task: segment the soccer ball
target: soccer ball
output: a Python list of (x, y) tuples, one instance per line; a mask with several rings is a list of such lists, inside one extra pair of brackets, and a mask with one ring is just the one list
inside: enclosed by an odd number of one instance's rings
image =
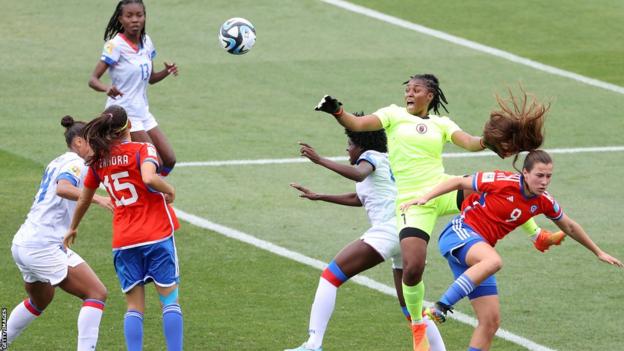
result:
[(247, 20), (243, 18), (231, 18), (224, 22), (219, 31), (219, 40), (226, 51), (231, 54), (240, 55), (247, 53), (252, 48), (255, 43), (256, 37), (255, 27)]

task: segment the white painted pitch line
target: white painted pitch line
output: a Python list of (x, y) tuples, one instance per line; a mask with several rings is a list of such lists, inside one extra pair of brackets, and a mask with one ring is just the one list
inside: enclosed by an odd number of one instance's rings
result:
[[(298, 158), (266, 159), (246, 160), (234, 160), (212, 161), (182, 162), (177, 163), (175, 167), (199, 167), (234, 166), (278, 164), (301, 163), (311, 162), (306, 158), (302, 157)], [(608, 146), (604, 147), (593, 147), (571, 148), (562, 148), (546, 149), (546, 151), (552, 154), (588, 153), (601, 152), (620, 152), (624, 151), (624, 146)], [(446, 153), (442, 154), (443, 158), (460, 158), (487, 157), (496, 156), (493, 152), (488, 151), (484, 152), (474, 152), (452, 153)], [(334, 161), (347, 161), (348, 157), (342, 156), (326, 157)]]
[(443, 40), (481, 52), (536, 69), (550, 74), (568, 78), (579, 82), (614, 92), (624, 94), (624, 87), (602, 81), (551, 66), (498, 49), (481, 44), (440, 31), (436, 30), (376, 11), (371, 9), (340, 0), (321, 0), (321, 1), (346, 10), (380, 20), (384, 22), (415, 31)]
[[(241, 241), (272, 253), (315, 268), (322, 270), (327, 266), (327, 263), (315, 259), (255, 237), (251, 235), (210, 221), (206, 219), (186, 212), (178, 208), (174, 208), (178, 218), (188, 222), (193, 225), (216, 232), (229, 238)], [(503, 329), (499, 329), (496, 335), (504, 339), (512, 342), (533, 351), (556, 351), (554, 350), (512, 333)], [(396, 297), (396, 292), (394, 288), (386, 285), (364, 276), (359, 275), (354, 277), (350, 280), (358, 284), (390, 296)], [(449, 317), (472, 326), (476, 326), (477, 322), (474, 318), (460, 312), (456, 311)], [(425, 304), (431, 305), (431, 302), (425, 301)]]

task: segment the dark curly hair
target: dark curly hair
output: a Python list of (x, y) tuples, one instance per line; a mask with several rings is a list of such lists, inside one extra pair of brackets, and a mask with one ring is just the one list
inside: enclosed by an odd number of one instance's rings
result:
[[(361, 147), (364, 151), (369, 150), (374, 150), (379, 152), (386, 153), (387, 151), (387, 138), (384, 130), (383, 129), (375, 131), (355, 132), (345, 129), (345, 133), (355, 145)], [(355, 112), (354, 115), (358, 117), (364, 116), (364, 112)]]
[[(123, 0), (118, 2), (114, 11), (105, 30), (104, 41), (107, 41), (113, 38), (116, 34), (125, 32), (121, 23), (118, 19), (122, 14), (123, 6), (129, 4), (135, 3), (140, 4), (143, 8), (145, 14), (146, 14), (145, 7), (142, 0)], [(142, 44), (145, 39), (145, 28), (144, 26), (140, 34), (140, 40)]]
[(428, 107), (428, 111), (432, 109), (436, 115), (439, 115), (439, 108), (442, 107), (448, 114), (448, 111), (445, 105), (448, 103), (444, 94), (439, 85), (439, 80), (435, 75), (431, 74), (418, 74), (409, 77), (411, 78), (403, 83), (403, 86), (407, 84), (412, 80), (420, 80), (424, 82), (427, 89), (433, 94), (433, 98), (430, 103)]

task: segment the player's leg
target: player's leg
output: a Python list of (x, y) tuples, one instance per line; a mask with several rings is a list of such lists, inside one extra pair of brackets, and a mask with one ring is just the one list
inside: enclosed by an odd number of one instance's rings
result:
[(28, 298), (17, 305), (11, 312), (7, 321), (7, 340), (9, 344), (34, 320), (44, 311), (53, 299), (55, 291), (54, 285), (65, 279), (67, 272), (67, 256), (58, 246), (54, 246), (43, 248), (30, 248), (13, 245), (11, 249), (14, 260), (22, 274), (25, 288)]
[(127, 306), (127, 310), (124, 316), (124, 333), (127, 351), (142, 351), (143, 347), (143, 316), (145, 308), (145, 298), (144, 285), (138, 284), (125, 293), (125, 295)]
[[(428, 316), (424, 315), (422, 317), (426, 325), (426, 335), (429, 342), (430, 351), (446, 351), (445, 345), (437, 325)], [(403, 313), (411, 326), (411, 317), (405, 305), (402, 289), (402, 268), (393, 268), (393, 275), (395, 288), (397, 293), (397, 297)], [(396, 262), (399, 262), (398, 266), (400, 266), (400, 261), (396, 259)]]
[(179, 290), (179, 269), (177, 255), (173, 236), (168, 239), (149, 246), (146, 251), (147, 275), (153, 278), (159, 297), (162, 309), (163, 330), (167, 346), (167, 350), (172, 351), (182, 350), (183, 346), (183, 317), (178, 298)]
[(176, 156), (173, 148), (163, 132), (162, 132), (158, 126), (155, 126), (151, 128), (146, 128), (147, 132), (158, 152), (161, 158), (162, 162), (160, 173), (161, 175), (166, 176), (172, 171), (175, 165), (176, 161)]
[(29, 297), (18, 304), (11, 312), (7, 321), (7, 342), (10, 344), (29, 326), (31, 322), (41, 315), (41, 314), (53, 299), (55, 289), (50, 283), (38, 282), (29, 283), (25, 281), (24, 286)]
[(301, 347), (290, 350), (318, 350), (321, 348), (325, 332), (329, 321), (334, 310), (337, 292), (338, 288), (345, 282), (352, 277), (366, 270), (375, 266), (384, 261), (383, 256), (370, 245), (366, 243), (362, 240), (358, 239), (344, 247), (329, 264), (322, 273), (311, 309), (309, 324), (309, 338)]
[(97, 344), (99, 332), (99, 327), (103, 312), (107, 295), (107, 290), (90, 266), (76, 253), (68, 249), (69, 263), (67, 278), (58, 286), (65, 291), (83, 300), (82, 307), (79, 314), (77, 322), (78, 330), (78, 350), (94, 350)]
[(470, 342), (469, 349), (471, 351), (485, 351), (489, 350), (496, 332), (500, 325), (500, 307), (498, 295), (486, 295), (471, 300), (471, 303), (475, 312), (478, 322), (477, 326), (473, 332)]

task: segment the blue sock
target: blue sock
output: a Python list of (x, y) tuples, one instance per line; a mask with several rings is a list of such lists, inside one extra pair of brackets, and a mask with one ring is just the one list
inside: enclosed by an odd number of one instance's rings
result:
[(141, 351), (143, 344), (143, 315), (141, 312), (134, 310), (128, 310), (125, 315), (124, 320), (124, 333), (126, 342), (127, 350), (130, 351)]
[(472, 292), (476, 287), (470, 278), (464, 274), (463, 274), (455, 280), (449, 287), (440, 300), (440, 301), (448, 306), (454, 306), (458, 301)]
[(166, 341), (168, 351), (173, 351), (182, 350), (183, 344), (183, 316), (179, 304), (173, 303), (163, 306), (163, 329)]
[(409, 321), (411, 321), (412, 320), (409, 312), (406, 306), (401, 306), (401, 309), (404, 315), (407, 319)]
[(482, 350), (477, 348), (471, 347), (470, 348), (469, 346), (468, 351), (480, 351)]

